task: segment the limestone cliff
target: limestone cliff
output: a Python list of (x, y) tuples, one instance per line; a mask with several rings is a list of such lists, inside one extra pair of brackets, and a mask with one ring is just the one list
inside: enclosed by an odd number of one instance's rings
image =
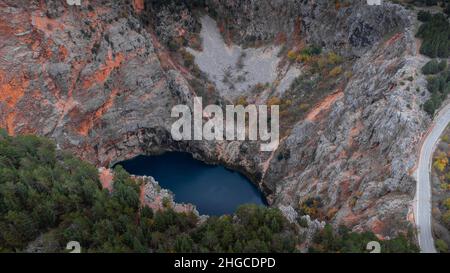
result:
[[(10, 134), (32, 133), (52, 137), (61, 148), (68, 149), (99, 166), (108, 166), (115, 162), (140, 154), (160, 153), (169, 150), (187, 151), (207, 162), (225, 164), (246, 174), (265, 191), (273, 205), (300, 209), (303, 202), (310, 198), (320, 197), (320, 217), (337, 224), (345, 224), (357, 230), (369, 229), (385, 237), (406, 229), (408, 211), (414, 195), (415, 181), (410, 175), (416, 160), (416, 147), (429, 119), (420, 107), (428, 94), (415, 91), (424, 83), (418, 72), (422, 60), (417, 56), (413, 15), (398, 5), (387, 3), (380, 7), (368, 7), (363, 0), (339, 8), (327, 0), (269, 0), (259, 1), (219, 0), (205, 1), (207, 5), (189, 7), (182, 1), (171, 1), (170, 6), (153, 1), (84, 1), (81, 7), (69, 6), (63, 1), (49, 0), (33, 1), (0, 0), (0, 127), (5, 127)], [(229, 102), (243, 94), (252, 102), (266, 103), (271, 96), (283, 96), (287, 99), (294, 95), (280, 87), (284, 79), (289, 82), (302, 73), (304, 67), (290, 64), (282, 57), (274, 59), (276, 88), (251, 89), (237, 88), (232, 96), (217, 88), (217, 83), (201, 68), (191, 69), (177, 57), (180, 53), (169, 48), (170, 42), (189, 36), (191, 44), (184, 45), (187, 50), (197, 44), (195, 51), (201, 54), (202, 44), (199, 38), (205, 14), (215, 19), (226, 44), (246, 48), (278, 47), (272, 54), (282, 50), (283, 45), (294, 48), (312, 44), (320, 46), (326, 52), (335, 52), (345, 57), (346, 76), (335, 78), (328, 91), (309, 99), (309, 94), (300, 93), (304, 101), (312, 106), (303, 114), (293, 115), (283, 130), (283, 140), (275, 153), (260, 153), (258, 144), (246, 142), (174, 142), (170, 135), (170, 108), (176, 104), (192, 102), (192, 96), (199, 95), (199, 87), (218, 102)], [(243, 67), (251, 67), (251, 63), (244, 58)]]

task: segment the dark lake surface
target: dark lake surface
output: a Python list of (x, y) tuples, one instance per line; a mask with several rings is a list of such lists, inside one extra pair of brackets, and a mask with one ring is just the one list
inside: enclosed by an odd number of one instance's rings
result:
[(170, 152), (156, 156), (139, 156), (132, 159), (118, 163), (124, 167), (130, 174), (152, 176), (158, 181), (161, 187), (168, 189), (175, 194), (175, 201), (179, 203), (191, 203), (197, 206), (197, 210), (202, 214), (215, 215), (232, 214), (239, 205), (251, 203), (261, 205), (266, 205), (265, 199), (260, 190), (245, 177), (239, 173), (232, 171), (221, 166), (209, 165), (195, 159), (189, 153), (175, 152)]

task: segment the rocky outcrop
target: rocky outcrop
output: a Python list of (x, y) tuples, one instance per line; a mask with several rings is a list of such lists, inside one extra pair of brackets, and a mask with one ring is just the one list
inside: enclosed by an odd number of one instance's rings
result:
[[(176, 203), (174, 200), (174, 194), (168, 190), (160, 187), (158, 182), (154, 178), (150, 176), (138, 176), (132, 175), (131, 178), (135, 180), (140, 186), (140, 202), (142, 206), (147, 206), (155, 211), (171, 208), (177, 212), (191, 212), (198, 216), (199, 214), (194, 205), (190, 204), (186, 204)], [(113, 190), (114, 173), (112, 169), (101, 167), (103, 168), (99, 168), (99, 179), (103, 188), (108, 190), (110, 192), (114, 191)]]
[(164, 210), (162, 209), (172, 208), (175, 212), (184, 213), (193, 213), (199, 217), (199, 213), (193, 204), (182, 204), (174, 202), (174, 196), (171, 192), (166, 189), (162, 189), (157, 181), (152, 177), (146, 177), (148, 176), (141, 177), (133, 176), (133, 178), (142, 182), (141, 191), (141, 204), (150, 207), (153, 211)]
[(257, 41), (271, 41), (280, 36), (285, 35), (304, 40), (309, 43), (327, 47), (348, 56), (361, 55), (390, 32), (401, 31), (403, 27), (409, 25), (408, 12), (398, 5), (393, 5), (386, 2), (383, 7), (369, 6), (366, 0), (355, 0), (348, 4), (337, 6), (335, 1), (281, 0), (267, 0), (263, 1), (255, 0), (246, 1), (234, 0), (210, 0), (206, 1), (212, 12), (219, 21), (224, 20), (232, 29), (232, 38), (238, 43), (253, 43)]
[(218, 18), (226, 16), (227, 24), (235, 26), (231, 41), (240, 44), (255, 41), (266, 44), (284, 35), (306, 44), (319, 44), (326, 50), (337, 51), (351, 59), (352, 74), (345, 86), (319, 104), (317, 109), (303, 120), (295, 121), (275, 153), (260, 152), (258, 144), (247, 142), (209, 142), (205, 141), (175, 142), (170, 137), (170, 108), (178, 103), (190, 104), (197, 91), (190, 82), (197, 76), (177, 61), (167, 48), (162, 26), (177, 23), (167, 37), (198, 31), (198, 18), (188, 11), (182, 21), (172, 20), (161, 7), (150, 8), (147, 0), (143, 10), (141, 1), (85, 1), (81, 7), (69, 6), (63, 1), (22, 1), (0, 0), (0, 127), (6, 127), (11, 134), (33, 133), (53, 137), (61, 149), (68, 149), (100, 167), (140, 154), (155, 154), (170, 150), (186, 151), (207, 162), (220, 163), (243, 172), (262, 188), (273, 205), (297, 208), (309, 197), (320, 197), (324, 218), (336, 224), (345, 224), (357, 230), (372, 230), (379, 234), (389, 236), (405, 229), (408, 209), (413, 197), (415, 182), (409, 174), (416, 161), (416, 147), (429, 119), (420, 108), (426, 96), (416, 92), (418, 61), (412, 26), (412, 15), (400, 6), (387, 3), (381, 7), (367, 7), (362, 0), (338, 9), (327, 0), (255, 1), (207, 0), (207, 13)]

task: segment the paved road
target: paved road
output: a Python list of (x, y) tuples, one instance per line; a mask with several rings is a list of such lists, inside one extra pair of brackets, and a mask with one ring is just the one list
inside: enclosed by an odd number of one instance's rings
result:
[(450, 103), (446, 107), (441, 110), (435, 119), (430, 131), (423, 143), (420, 154), (419, 162), (416, 175), (418, 183), (416, 189), (415, 206), (415, 219), (418, 230), (420, 250), (424, 253), (432, 253), (436, 252), (432, 235), (431, 214), (431, 188), (430, 177), (433, 153), (442, 133), (450, 121)]

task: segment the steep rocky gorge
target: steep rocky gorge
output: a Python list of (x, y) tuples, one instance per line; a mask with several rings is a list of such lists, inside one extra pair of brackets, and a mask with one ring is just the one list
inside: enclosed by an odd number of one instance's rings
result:
[[(414, 15), (398, 5), (387, 3), (380, 7), (370, 7), (363, 1), (355, 1), (350, 5), (337, 8), (332, 1), (278, 0), (257, 1), (219, 0), (207, 1), (207, 9), (199, 8), (192, 13), (181, 5), (175, 14), (181, 18), (170, 17), (170, 7), (156, 5), (154, 1), (84, 1), (81, 7), (69, 6), (60, 0), (24, 1), (0, 0), (0, 127), (6, 128), (10, 134), (34, 133), (54, 138), (60, 148), (71, 150), (82, 158), (103, 167), (139, 154), (155, 154), (170, 150), (187, 151), (206, 162), (223, 164), (246, 174), (264, 190), (273, 205), (299, 209), (302, 203), (310, 198), (320, 197), (320, 217), (336, 224), (345, 224), (357, 230), (371, 230), (385, 237), (406, 230), (416, 182), (411, 175), (417, 158), (416, 153), (420, 139), (430, 121), (421, 107), (428, 95), (415, 90), (422, 87), (424, 81), (419, 71), (423, 60), (418, 56), (414, 34)], [(348, 60), (349, 73), (346, 79), (336, 83), (337, 88), (311, 102), (314, 106), (305, 115), (291, 123), (285, 132), (278, 150), (272, 153), (260, 152), (259, 145), (249, 142), (176, 142), (171, 139), (170, 130), (171, 125), (170, 110), (176, 104), (190, 104), (198, 91), (191, 81), (199, 76), (177, 60), (167, 46), (168, 42), (187, 32), (198, 32), (202, 25), (198, 13), (216, 18), (219, 28), (232, 24), (233, 30), (223, 32), (225, 42), (249, 47), (259, 47), (282, 43), (292, 46), (299, 44), (317, 44), (327, 51), (337, 52)], [(212, 87), (209, 92), (220, 102), (229, 102), (237, 96), (231, 96)], [(270, 97), (239, 90), (253, 101), (264, 102)], [(280, 60), (279, 66), (285, 73), (291, 67)], [(214, 80), (203, 75), (203, 82), (214, 86)]]

